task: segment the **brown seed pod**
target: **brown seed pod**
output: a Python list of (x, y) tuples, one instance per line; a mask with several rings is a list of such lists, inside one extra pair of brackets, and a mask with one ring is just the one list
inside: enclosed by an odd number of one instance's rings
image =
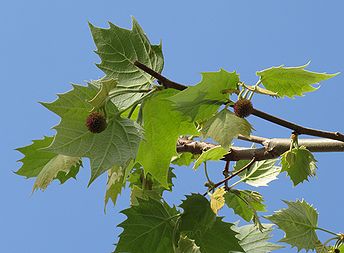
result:
[(233, 105), (235, 115), (239, 117), (244, 118), (250, 115), (253, 111), (253, 106), (250, 100), (244, 99), (240, 99)]
[(89, 131), (93, 133), (100, 133), (104, 131), (106, 129), (107, 125), (106, 119), (104, 115), (102, 113), (98, 112), (94, 112), (90, 113), (86, 120), (86, 125)]

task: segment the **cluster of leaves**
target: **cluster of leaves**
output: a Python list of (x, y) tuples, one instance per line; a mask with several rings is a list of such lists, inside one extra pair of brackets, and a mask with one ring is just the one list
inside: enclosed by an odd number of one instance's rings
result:
[[(106, 29), (89, 25), (102, 63), (96, 65), (106, 74), (102, 79), (88, 82), (87, 86), (74, 85), (71, 91), (58, 95), (57, 101), (41, 104), (61, 117), (60, 123), (55, 127), (56, 135), (33, 141), (31, 145), (17, 149), (25, 156), (20, 160), (23, 164), (16, 174), (29, 178), (36, 177), (33, 189), (45, 189), (56, 178), (62, 183), (76, 176), (85, 157), (90, 159), (91, 173), (90, 184), (103, 173), (108, 172), (105, 200), (105, 206), (110, 199), (114, 203), (124, 187), (128, 184), (131, 190), (131, 207), (122, 212), (128, 217), (120, 226), (123, 230), (114, 252), (176, 252), (180, 253), (233, 252), (269, 252), (281, 247), (269, 242), (273, 224), (262, 224), (257, 213), (266, 211), (260, 192), (243, 189), (234, 189), (240, 182), (255, 187), (265, 186), (285, 170), (295, 186), (315, 174), (316, 162), (311, 152), (294, 142), (289, 151), (282, 155), (280, 167), (277, 159), (254, 162), (247, 170), (241, 171), (250, 161), (238, 161), (233, 168), (233, 173), (237, 172), (240, 179), (229, 186), (215, 190), (211, 189), (214, 184), (209, 180), (210, 200), (199, 194), (188, 195), (179, 208), (170, 206), (162, 199), (164, 190), (172, 190), (174, 174), (170, 165), (192, 165), (195, 170), (209, 160), (220, 160), (228, 151), (237, 135), (250, 136), (253, 127), (247, 120), (238, 116), (229, 109), (234, 103), (234, 99), (251, 99), (255, 93), (278, 97), (294, 97), (317, 89), (312, 85), (330, 78), (336, 74), (315, 73), (305, 70), (306, 65), (298, 67), (275, 67), (258, 72), (259, 79), (256, 85), (250, 86), (242, 82), (237, 73), (224, 70), (203, 73), (201, 82), (182, 91), (167, 88), (155, 82), (155, 78), (135, 66), (135, 62), (139, 61), (157, 73), (162, 73), (164, 62), (161, 45), (152, 45), (138, 23), (133, 18), (132, 30), (124, 29), (112, 24)], [(282, 240), (300, 249), (315, 249), (322, 245), (316, 235), (317, 217), (315, 210), (304, 201), (287, 202), (289, 207), (267, 218), (286, 232), (286, 237)], [(189, 138), (212, 139), (216, 146), (198, 155), (189, 153), (177, 154), (175, 145), (181, 135)], [(216, 214), (225, 204), (245, 221), (254, 223), (241, 227), (224, 221)], [(107, 123), (104, 131), (98, 133), (90, 132), (85, 123), (91, 112), (101, 112)], [(324, 249), (329, 250), (325, 244)]]

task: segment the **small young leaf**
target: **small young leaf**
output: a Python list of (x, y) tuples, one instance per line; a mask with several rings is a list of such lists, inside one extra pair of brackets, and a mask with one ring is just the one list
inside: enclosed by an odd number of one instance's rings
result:
[(195, 170), (203, 163), (209, 160), (218, 160), (222, 158), (223, 158), (224, 155), (228, 153), (229, 152), (220, 146), (216, 146), (202, 153), (198, 158), (194, 164), (193, 169)]
[(295, 67), (283, 67), (285, 66), (273, 67), (256, 73), (260, 77), (262, 82), (267, 89), (272, 91), (277, 92), (280, 97), (289, 96), (287, 97), (302, 96), (306, 92), (310, 92), (316, 90), (312, 85), (331, 78), (337, 75), (339, 73), (331, 74), (312, 72), (305, 70), (309, 63), (305, 64), (306, 65)]
[(172, 157), (171, 162), (173, 164), (180, 166), (188, 166), (194, 161), (195, 157), (195, 155), (191, 153), (187, 152), (183, 152), (185, 153), (181, 153), (176, 156)]
[(258, 222), (259, 218), (256, 211), (266, 211), (262, 196), (257, 192), (245, 190), (235, 190), (233, 189), (229, 191), (224, 195), (225, 199), (225, 202), (228, 207), (233, 208), (234, 212), (248, 222), (254, 219)]
[[(277, 159), (271, 159), (267, 160), (259, 161), (253, 163), (249, 169), (239, 174), (240, 178), (241, 177), (240, 181), (256, 187), (265, 186), (270, 182), (277, 179), (277, 177), (281, 170), (281, 167), (275, 165), (277, 161)], [(250, 162), (246, 160), (242, 160), (235, 163), (234, 170), (237, 171), (244, 167), (245, 165), (249, 163)]]
[(123, 232), (120, 234), (120, 238), (114, 253), (129, 252), (144, 252), (167, 253), (174, 253), (173, 248), (173, 239), (174, 229), (178, 213), (176, 209), (170, 207), (167, 203), (152, 199), (144, 200), (138, 199), (138, 205), (135, 205), (121, 212), (126, 215), (127, 219), (118, 226), (123, 228)]
[(214, 212), (216, 215), (220, 209), (224, 206), (225, 202), (224, 194), (226, 193), (226, 192), (222, 186), (221, 188), (217, 188), (213, 194), (211, 194), (210, 198), (210, 202), (211, 208)]
[(185, 234), (189, 239), (195, 240), (195, 244), (199, 246), (202, 253), (228, 253), (230, 250), (235, 251), (243, 252), (243, 251), (239, 244), (239, 240), (235, 237), (236, 233), (230, 227), (234, 224), (223, 222), (221, 218), (216, 216), (212, 210), (208, 201), (205, 197), (199, 194), (192, 194), (186, 198), (180, 206), (184, 209), (184, 213), (182, 214), (179, 228), (181, 233)]
[(293, 247), (297, 247), (298, 251), (302, 249), (309, 250), (314, 250), (319, 240), (315, 231), (317, 227), (318, 218), (318, 214), (314, 208), (306, 202), (304, 200), (300, 201), (299, 200), (295, 202), (284, 201), (288, 206), (288, 208), (279, 210), (272, 215), (265, 217), (277, 225), (281, 229), (285, 232), (285, 237), (281, 241), (289, 244)]
[(286, 151), (281, 157), (282, 171), (286, 171), (293, 182), (294, 187), (305, 180), (309, 181), (308, 180), (308, 176), (314, 176), (316, 172), (316, 161), (312, 153), (303, 146)]
[(222, 91), (229, 90), (237, 90), (238, 88), (239, 76), (234, 72), (228, 72), (222, 69), (217, 72), (208, 72), (202, 73), (202, 81), (196, 85), (189, 87), (183, 91), (172, 97), (170, 99), (174, 104), (174, 108), (190, 118), (193, 121), (201, 122), (208, 119), (216, 112), (223, 102), (225, 102), (229, 95)]
[(247, 120), (239, 117), (234, 114), (226, 109), (223, 110), (216, 114), (207, 121), (204, 124), (201, 130), (202, 134), (204, 138), (208, 138), (208, 137), (212, 138), (219, 143), (222, 147), (227, 148), (232, 144), (232, 140), (240, 134), (245, 136), (249, 136), (253, 128)]
[(98, 92), (92, 99), (88, 101), (93, 107), (92, 111), (96, 111), (95, 110), (100, 108), (105, 105), (109, 95), (109, 92), (116, 87), (117, 83), (118, 82), (114, 79), (100, 79), (102, 80), (98, 80), (91, 83), (94, 85), (99, 86), (99, 88), (100, 88)]
[[(101, 59), (101, 63), (96, 65), (106, 73), (107, 78), (112, 78), (118, 80), (118, 88), (141, 89), (148, 89), (155, 78), (137, 68), (134, 64), (136, 60), (144, 64), (159, 73), (162, 71), (164, 62), (163, 58), (161, 45), (151, 45), (147, 37), (137, 21), (133, 18), (132, 23), (132, 30), (123, 29), (111, 23), (110, 24), (110, 28), (106, 29), (96, 27), (90, 24), (90, 27), (94, 41), (97, 47), (97, 53)], [(140, 98), (143, 94), (133, 93), (128, 93), (114, 98), (113, 101), (119, 109), (125, 108)]]
[(180, 113), (172, 110), (171, 102), (166, 99), (177, 93), (177, 91), (170, 89), (168, 89), (158, 92), (146, 100), (143, 106), (144, 138), (140, 145), (136, 161), (142, 165), (146, 174), (149, 173), (166, 188), (168, 187), (167, 180), (170, 163), (173, 156), (177, 155), (176, 148), (176, 143), (180, 135), (197, 134), (194, 124), (184, 120)]
[[(284, 247), (267, 241), (272, 237), (271, 233), (273, 230), (273, 224), (262, 224), (265, 228), (262, 232), (254, 225), (250, 224), (250, 225), (241, 226), (241, 227), (237, 226), (231, 227), (234, 231), (240, 233), (236, 236), (240, 241), (239, 243), (242, 247), (246, 253), (268, 253), (282, 248)], [(230, 253), (234, 253), (232, 250)]]

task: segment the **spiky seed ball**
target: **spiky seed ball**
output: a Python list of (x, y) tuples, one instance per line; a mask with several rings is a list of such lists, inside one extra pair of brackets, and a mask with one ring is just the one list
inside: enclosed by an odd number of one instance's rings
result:
[(86, 125), (89, 131), (93, 133), (99, 133), (105, 130), (107, 126), (107, 124), (106, 119), (102, 113), (98, 112), (93, 112), (91, 113), (90, 113), (86, 120)]
[(340, 253), (340, 249), (337, 248), (333, 251), (336, 253)]
[(239, 117), (244, 118), (250, 115), (253, 111), (253, 106), (250, 100), (244, 99), (239, 99), (234, 105), (234, 113)]

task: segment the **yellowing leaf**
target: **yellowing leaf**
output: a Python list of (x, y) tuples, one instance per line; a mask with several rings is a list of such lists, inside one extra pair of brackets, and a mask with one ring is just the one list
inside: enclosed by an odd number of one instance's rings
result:
[(224, 194), (227, 192), (225, 190), (222, 186), (221, 188), (217, 188), (213, 194), (211, 195), (210, 200), (211, 209), (213, 210), (216, 215), (220, 209), (224, 206), (225, 202)]

